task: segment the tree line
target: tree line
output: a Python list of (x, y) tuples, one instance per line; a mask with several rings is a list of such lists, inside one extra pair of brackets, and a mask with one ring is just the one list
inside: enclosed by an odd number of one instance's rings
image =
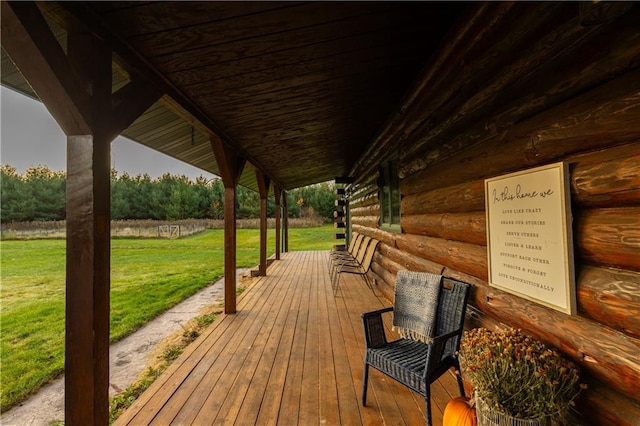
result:
[[(139, 220), (222, 219), (224, 208), (224, 186), (220, 178), (207, 179), (201, 175), (194, 181), (183, 175), (177, 176), (168, 173), (154, 180), (147, 174), (133, 176), (111, 170), (111, 214), (113, 220)], [(31, 167), (21, 174), (11, 165), (0, 165), (1, 210), (0, 215), (1, 223), (33, 221), (65, 220), (66, 174), (61, 171), (52, 171), (45, 166)], [(334, 208), (334, 184), (327, 182), (297, 189), (287, 192), (288, 211), (289, 217), (319, 216), (331, 220)], [(237, 214), (239, 219), (258, 218), (260, 214), (259, 193), (238, 185), (237, 192)], [(272, 195), (267, 202), (267, 213), (269, 217), (275, 217), (275, 201)]]

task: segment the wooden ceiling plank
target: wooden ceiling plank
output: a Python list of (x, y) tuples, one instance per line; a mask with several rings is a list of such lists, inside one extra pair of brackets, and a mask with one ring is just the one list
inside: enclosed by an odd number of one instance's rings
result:
[(168, 131), (175, 127), (181, 127), (182, 123), (180, 119), (174, 116), (171, 120), (169, 120), (158, 122), (155, 120), (153, 120), (157, 122), (156, 126), (151, 123), (143, 122), (144, 125), (139, 128), (135, 128), (135, 132), (130, 133), (141, 140), (149, 139), (153, 139), (159, 135), (166, 135)]
[(170, 157), (182, 159), (183, 158), (187, 159), (190, 158), (200, 163), (208, 163), (211, 165), (215, 165), (215, 157), (212, 151), (209, 143), (206, 143), (195, 146), (187, 150), (184, 149), (184, 143), (189, 141), (184, 139), (182, 144), (175, 144), (169, 147), (166, 147), (162, 152)]
[(410, 22), (401, 22), (393, 26), (379, 30), (352, 35), (338, 39), (332, 39), (327, 41), (319, 40), (309, 45), (295, 47), (250, 57), (245, 57), (228, 61), (220, 61), (216, 63), (167, 73), (169, 77), (177, 84), (184, 87), (188, 87), (205, 83), (209, 81), (232, 79), (240, 81), (244, 84), (252, 84), (271, 74), (272, 70), (279, 70), (285, 67), (297, 65), (301, 63), (323, 61), (334, 56), (354, 54), (364, 51), (395, 51), (400, 43), (400, 49), (419, 50), (416, 41), (425, 36), (425, 31), (412, 26)]
[[(298, 28), (311, 27), (336, 21), (363, 14), (363, 5), (356, 3), (336, 3), (328, 8), (326, 3), (318, 2), (313, 2), (305, 4), (291, 4), (284, 13), (280, 10), (275, 10), (238, 17), (234, 19), (207, 23), (165, 31), (157, 32), (153, 34), (127, 38), (135, 48), (147, 52), (147, 58), (178, 52), (182, 52), (198, 48), (202, 46), (211, 46), (232, 41), (265, 36), (279, 33)], [(369, 4), (366, 8), (373, 8), (379, 11), (390, 9), (390, 5), (383, 3)]]
[(416, 60), (414, 49), (404, 48), (392, 52), (380, 50), (364, 50), (337, 55), (320, 60), (300, 61), (293, 65), (276, 68), (254, 75), (250, 81), (244, 76), (219, 80), (209, 81), (205, 83), (186, 86), (185, 90), (189, 93), (201, 96), (215, 95), (221, 92), (230, 92), (240, 95), (244, 93), (252, 94), (257, 92), (272, 91), (280, 87), (294, 86), (298, 84), (309, 84), (326, 80), (348, 77), (352, 75), (398, 67), (398, 65), (415, 64)]
[(317, 103), (316, 106), (331, 106), (336, 102), (332, 92), (326, 91), (312, 99), (308, 97), (301, 97), (296, 94), (289, 95), (284, 93), (276, 104), (271, 103), (272, 99), (265, 99), (257, 100), (249, 105), (245, 104), (246, 108), (242, 108), (243, 103), (235, 102), (218, 103), (214, 102), (208, 104), (209, 100), (205, 99), (205, 104), (201, 105), (205, 110), (224, 116), (228, 116), (241, 117), (246, 114), (250, 115), (256, 113), (256, 111), (267, 111), (280, 109), (284, 107), (304, 107), (306, 106), (313, 107), (313, 100), (315, 99)]
[(140, 7), (144, 6), (148, 4), (156, 3), (156, 1), (137, 0), (133, 1), (100, 1), (95, 3), (93, 7), (101, 13), (106, 14), (115, 11), (122, 12), (126, 10), (130, 13)]
[(157, 102), (148, 109), (145, 115), (144, 120), (134, 122), (132, 126), (149, 123), (153, 120), (157, 121), (153, 125), (159, 124), (163, 121), (167, 119), (171, 119), (178, 118), (174, 112), (170, 109), (165, 106), (163, 100), (160, 100)]
[(349, 99), (353, 99), (352, 93), (384, 86), (390, 80), (402, 77), (399, 73), (399, 68), (395, 69), (400, 64), (394, 64), (392, 68), (372, 71), (362, 70), (357, 71), (352, 74), (314, 81), (303, 82), (296, 86), (288, 87), (275, 87), (270, 90), (264, 90), (251, 95), (242, 93), (236, 95), (228, 94), (224, 95), (220, 94), (216, 98), (206, 97), (193, 99), (202, 107), (214, 104), (216, 109), (222, 109), (236, 105), (244, 105), (250, 107), (261, 102), (271, 103), (280, 101), (282, 95), (290, 97), (305, 97), (314, 98), (324, 93), (332, 93), (337, 94), (336, 103)]
[(157, 67), (167, 74), (181, 70), (199, 68), (210, 65), (256, 57), (272, 55), (297, 48), (310, 49), (313, 53), (316, 46), (322, 43), (337, 41), (378, 31), (386, 31), (399, 25), (408, 25), (407, 10), (403, 8), (396, 8), (383, 13), (354, 17), (348, 20), (332, 22), (318, 27), (309, 27), (262, 36), (259, 40), (253, 39), (240, 40), (213, 46), (206, 46), (202, 48), (154, 57), (152, 61)]
[[(353, 151), (359, 149), (360, 145), (353, 137), (355, 132), (347, 127), (336, 131), (318, 131), (314, 133), (302, 132), (281, 137), (277, 141), (270, 139), (261, 143), (259, 139), (249, 141), (247, 145), (258, 154), (265, 155), (272, 153), (273, 148), (277, 145), (281, 147), (294, 147), (298, 145), (297, 151), (314, 152), (315, 155), (311, 156), (305, 162), (312, 164), (317, 158), (332, 158), (336, 156), (334, 151), (329, 152), (331, 147), (335, 145), (340, 145), (341, 155), (349, 151)], [(320, 147), (328, 152), (318, 150), (308, 144), (309, 140), (315, 141)], [(358, 120), (356, 124), (362, 123), (362, 120)]]
[(298, 125), (304, 125), (308, 123), (325, 122), (327, 127), (335, 126), (335, 122), (331, 120), (335, 115), (339, 115), (345, 119), (341, 121), (348, 121), (355, 111), (363, 111), (370, 103), (370, 99), (364, 98), (354, 103), (328, 107), (323, 109), (315, 108), (303, 108), (293, 111), (285, 111), (277, 109), (265, 111), (257, 115), (250, 115), (242, 117), (235, 117), (233, 127), (244, 128), (248, 131), (263, 129), (265, 131), (277, 128), (289, 128)]
[(241, 7), (234, 2), (214, 1), (164, 2), (153, 2), (137, 6), (133, 14), (131, 7), (106, 10), (102, 10), (108, 20), (116, 20), (120, 23), (118, 30), (127, 38), (198, 25), (235, 18), (290, 6), (290, 2), (243, 2)]
[(176, 139), (183, 137), (189, 138), (185, 140), (190, 140), (190, 130), (189, 126), (182, 124), (175, 126), (163, 126), (155, 131), (151, 131), (144, 135), (143, 137), (152, 141), (155, 139), (161, 139), (165, 141), (169, 140), (175, 143)]

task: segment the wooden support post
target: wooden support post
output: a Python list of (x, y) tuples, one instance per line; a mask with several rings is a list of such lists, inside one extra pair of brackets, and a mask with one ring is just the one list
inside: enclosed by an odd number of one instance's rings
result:
[(68, 35), (67, 52), (63, 51), (38, 8), (33, 2), (2, 2), (1, 10), (3, 47), (67, 136), (67, 215), (65, 386), (65, 425), (108, 425), (110, 272), (110, 142), (161, 96), (156, 89), (145, 83), (130, 83), (120, 92), (116, 103), (112, 91), (112, 52), (100, 41), (87, 32), (70, 31)]
[(280, 261), (281, 247), (281, 201), (282, 191), (278, 185), (274, 185), (275, 207), (275, 259)]
[(236, 314), (236, 187), (246, 161), (235, 153), (218, 138), (212, 135), (210, 141), (225, 188), (224, 222), (225, 251), (224, 255), (225, 261), (224, 269), (225, 281), (225, 314)]
[(110, 276), (110, 146), (109, 141), (98, 140), (92, 135), (77, 135), (67, 137), (67, 241), (66, 298), (65, 393), (65, 423), (70, 425), (91, 424), (108, 425), (109, 342)]
[(288, 241), (288, 202), (287, 195), (286, 191), (282, 191), (284, 217), (283, 218), (283, 252), (289, 252)]
[(236, 247), (237, 243), (236, 236), (236, 185), (225, 187), (224, 198), (224, 276), (225, 274), (224, 308), (226, 314), (232, 314), (236, 313), (236, 289), (237, 285), (236, 274)]
[(260, 196), (260, 252), (259, 275), (262, 276), (266, 276), (267, 264), (267, 201), (270, 183), (270, 179), (260, 171), (256, 170), (255, 172)]

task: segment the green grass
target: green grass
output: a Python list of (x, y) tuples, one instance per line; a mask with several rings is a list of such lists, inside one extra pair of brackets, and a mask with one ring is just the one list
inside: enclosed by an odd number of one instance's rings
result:
[(334, 244), (342, 243), (345, 240), (336, 240), (332, 238), (337, 231), (332, 223), (321, 227), (307, 228), (289, 228), (289, 250), (328, 250), (332, 248)]
[[(1, 396), (0, 409), (4, 411), (24, 399), (63, 372), (64, 360), (65, 244), (65, 240), (0, 241), (0, 270), (2, 302), (0, 306)], [(119, 340), (137, 329), (153, 318), (222, 276), (223, 270), (224, 242), (222, 230), (209, 230), (201, 234), (178, 240), (112, 239), (111, 268), (111, 341)], [(315, 228), (290, 228), (289, 233), (289, 250), (327, 250), (334, 244), (332, 225)], [(259, 261), (259, 231), (255, 229), (237, 229), (237, 264), (238, 268), (255, 266)], [(274, 232), (271, 228), (268, 234), (269, 253), (273, 252)]]

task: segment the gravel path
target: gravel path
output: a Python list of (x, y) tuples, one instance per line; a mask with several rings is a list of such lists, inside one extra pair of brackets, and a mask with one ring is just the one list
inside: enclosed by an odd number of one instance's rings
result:
[[(223, 278), (175, 306), (126, 338), (110, 346), (110, 385), (109, 390), (110, 396), (117, 394), (131, 384), (147, 366), (147, 355), (160, 342), (166, 337), (178, 330), (192, 318), (198, 315), (204, 307), (222, 301), (224, 297), (224, 279)], [(36, 394), (26, 401), (3, 414), (0, 421), (3, 426), (48, 426), (51, 422), (64, 420), (64, 379), (61, 378), (44, 387)], [(238, 269), (238, 278), (247, 273), (247, 269)]]

